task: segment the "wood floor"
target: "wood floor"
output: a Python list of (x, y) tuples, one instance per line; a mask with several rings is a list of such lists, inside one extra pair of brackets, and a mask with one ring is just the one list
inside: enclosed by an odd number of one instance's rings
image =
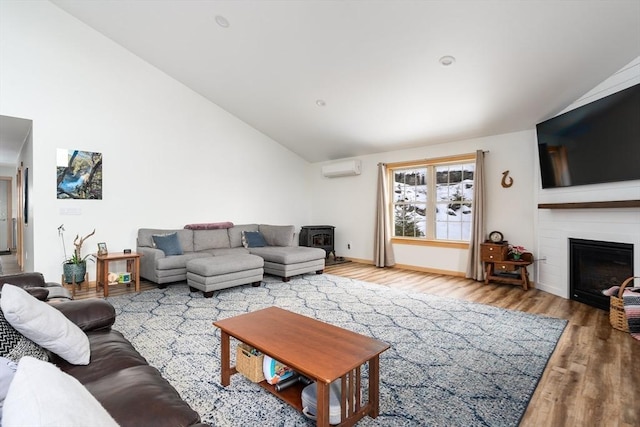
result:
[(640, 342), (632, 338), (628, 334), (612, 329), (608, 319), (608, 312), (533, 289), (524, 292), (520, 287), (495, 284), (486, 285), (468, 279), (395, 269), (382, 269), (368, 265), (349, 263), (326, 268), (326, 273), (353, 278), (416, 292), (421, 292), (457, 298), (494, 306), (565, 319), (569, 322), (543, 375), (520, 425), (529, 427), (550, 426), (640, 426)]
[[(383, 269), (368, 265), (353, 262), (326, 267), (325, 273), (352, 278), (415, 292), (421, 292), (462, 299), (504, 308), (565, 319), (569, 322), (545, 371), (533, 396), (520, 425), (525, 427), (556, 426), (604, 426), (608, 427), (625, 426), (640, 426), (640, 341), (635, 340), (625, 333), (612, 329), (609, 323), (607, 312), (573, 301), (568, 300), (534, 289), (523, 291), (520, 287), (494, 284), (486, 285), (467, 279), (399, 269)], [(93, 287), (80, 289), (76, 294), (77, 299), (99, 296)], [(109, 288), (111, 296), (135, 291), (131, 288), (120, 285)], [(151, 283), (141, 282), (141, 291), (156, 287)]]

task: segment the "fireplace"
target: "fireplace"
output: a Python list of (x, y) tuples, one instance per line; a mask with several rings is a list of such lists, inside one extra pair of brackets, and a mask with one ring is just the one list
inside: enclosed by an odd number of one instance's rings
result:
[(633, 268), (633, 244), (588, 240), (569, 238), (570, 256), (570, 298), (601, 309), (609, 310), (609, 297), (602, 295), (602, 290), (621, 284), (626, 278), (634, 275)]
[(299, 238), (299, 245), (302, 246), (323, 248), (326, 252), (327, 259), (332, 252), (335, 260), (334, 235), (335, 226), (321, 225), (316, 226), (302, 226)]

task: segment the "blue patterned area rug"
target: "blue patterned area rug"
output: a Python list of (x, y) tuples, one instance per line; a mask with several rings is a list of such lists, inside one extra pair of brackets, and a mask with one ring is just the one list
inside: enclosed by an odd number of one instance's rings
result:
[(108, 298), (118, 313), (115, 329), (120, 330), (149, 362), (156, 367), (202, 417), (203, 421), (215, 426), (301, 426), (314, 425), (288, 405), (240, 375), (235, 375), (227, 388), (220, 386), (220, 331), (212, 325), (213, 321), (260, 309), (274, 305), (385, 341), (392, 346), (380, 358), (380, 415), (375, 420), (365, 416), (358, 426), (517, 426), (567, 321), (420, 293), (410, 293), (383, 286), (326, 274), (298, 276), (287, 283), (267, 275), (261, 287), (243, 286), (216, 292), (212, 299), (204, 299), (201, 293), (190, 293), (186, 284), (171, 285), (167, 288)]

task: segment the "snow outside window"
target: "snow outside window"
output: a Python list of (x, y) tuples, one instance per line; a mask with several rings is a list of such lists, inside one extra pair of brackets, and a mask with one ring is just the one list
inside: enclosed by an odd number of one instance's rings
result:
[(439, 163), (391, 168), (392, 180), (391, 184), (394, 223), (392, 228), (394, 237), (413, 238), (428, 240), (459, 241), (470, 241), (475, 161), (464, 163)]

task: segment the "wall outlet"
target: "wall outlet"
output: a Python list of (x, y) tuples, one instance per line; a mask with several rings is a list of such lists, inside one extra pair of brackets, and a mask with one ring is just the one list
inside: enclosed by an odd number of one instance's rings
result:
[(351, 248), (351, 242), (348, 242), (347, 245), (347, 249), (350, 250)]
[(60, 208), (59, 212), (61, 216), (62, 215), (82, 215), (82, 209), (78, 207), (69, 207), (65, 208)]

